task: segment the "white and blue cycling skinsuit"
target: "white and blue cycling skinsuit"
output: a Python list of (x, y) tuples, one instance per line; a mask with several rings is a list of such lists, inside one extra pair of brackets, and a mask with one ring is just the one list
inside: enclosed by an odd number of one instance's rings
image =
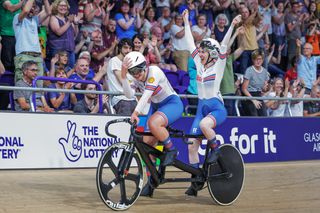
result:
[[(166, 122), (166, 126), (171, 124), (182, 116), (183, 109), (183, 105), (181, 100), (177, 94), (174, 90), (163, 72), (159, 67), (155, 66), (149, 66), (147, 70), (147, 77), (144, 83), (144, 90), (143, 94), (138, 103), (135, 109), (140, 115), (147, 105), (150, 98), (151, 102), (150, 107), (147, 117), (147, 121), (152, 114), (157, 113), (163, 117)], [(145, 130), (148, 130), (147, 124), (145, 124)], [(123, 90), (127, 90), (125, 87), (125, 85)], [(131, 96), (135, 94), (130, 94)]]
[(230, 39), (232, 33), (232, 29), (228, 31), (223, 40), (221, 44), (220, 52), (219, 57), (215, 63), (211, 66), (206, 68), (204, 66), (201, 62), (198, 52), (198, 50), (195, 46), (191, 31), (190, 26), (185, 26), (185, 35), (186, 43), (193, 59), (196, 65), (197, 71), (197, 77), (196, 77), (198, 92), (198, 97), (199, 99), (196, 116), (193, 122), (192, 126), (190, 130), (190, 134), (197, 135), (203, 134), (199, 126), (200, 122), (203, 118), (207, 116), (211, 118), (214, 122), (216, 127), (225, 121), (227, 114), (220, 91), (220, 85), (223, 75), (226, 63), (226, 56), (228, 45), (227, 43)]

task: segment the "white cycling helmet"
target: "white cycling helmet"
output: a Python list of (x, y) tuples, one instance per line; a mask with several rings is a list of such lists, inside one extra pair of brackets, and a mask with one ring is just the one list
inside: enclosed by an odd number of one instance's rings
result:
[(221, 49), (219, 42), (211, 38), (206, 38), (201, 41), (200, 46), (202, 48), (209, 53), (209, 56), (213, 59), (218, 59), (220, 52), (220, 47)]
[(128, 58), (131, 60), (131, 65), (128, 69), (129, 74), (134, 75), (135, 75), (145, 70), (146, 68), (146, 60), (144, 56), (140, 52), (136, 51), (133, 51), (129, 53), (125, 56), (125, 59)]

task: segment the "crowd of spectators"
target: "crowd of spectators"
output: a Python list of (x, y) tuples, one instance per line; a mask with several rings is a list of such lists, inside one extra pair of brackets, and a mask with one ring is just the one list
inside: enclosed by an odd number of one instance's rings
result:
[[(224, 76), (221, 85), (221, 94), (229, 96), (302, 97), (320, 98), (320, 19), (320, 0), (154, 0), (0, 0), (0, 76), (12, 74), (15, 86), (31, 87), (34, 79), (38, 76), (45, 76), (81, 80), (90, 80), (99, 82), (104, 90), (123, 93), (122, 84), (120, 80), (122, 61), (125, 55), (132, 50), (141, 52), (145, 57), (149, 65), (156, 64), (162, 69), (174, 72), (181, 70), (189, 73), (190, 81), (187, 93), (197, 95), (195, 66), (184, 44), (184, 27), (181, 13), (184, 9), (189, 9), (189, 18), (194, 39), (197, 45), (202, 39), (211, 37), (220, 42), (226, 34), (231, 20), (238, 14), (242, 14), (242, 22), (235, 30), (230, 42)], [(289, 112), (294, 116), (320, 116), (320, 101), (268, 101), (248, 100), (239, 103), (241, 115), (252, 116), (287, 116)], [(59, 112), (97, 113), (99, 106), (98, 95), (86, 93), (85, 95), (59, 92), (49, 92), (36, 95), (36, 111)], [(17, 111), (31, 111), (30, 91), (18, 91), (10, 92), (0, 91), (0, 110), (13, 109)], [(128, 99), (121, 95), (103, 97), (103, 109), (104, 113), (131, 114), (137, 104), (137, 99)], [(96, 90), (96, 84), (85, 84), (60, 81), (37, 81), (37, 86), (62, 89)], [(224, 100), (229, 115), (235, 115), (235, 100)], [(140, 91), (142, 85), (130, 85), (133, 90)], [(193, 100), (189, 99), (189, 104), (195, 104)], [(9, 101), (10, 95), (14, 101)]]

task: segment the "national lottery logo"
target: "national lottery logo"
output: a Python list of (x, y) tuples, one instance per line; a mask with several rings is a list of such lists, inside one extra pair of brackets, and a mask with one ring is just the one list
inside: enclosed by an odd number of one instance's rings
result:
[(81, 158), (91, 159), (94, 158), (100, 158), (107, 147), (111, 146), (111, 145), (120, 141), (120, 137), (115, 139), (113, 138), (99, 137), (99, 130), (98, 126), (85, 126), (79, 125), (75, 122), (68, 120), (66, 126), (66, 132), (65, 137), (58, 138), (58, 141), (62, 148), (67, 159), (72, 162), (77, 162)]

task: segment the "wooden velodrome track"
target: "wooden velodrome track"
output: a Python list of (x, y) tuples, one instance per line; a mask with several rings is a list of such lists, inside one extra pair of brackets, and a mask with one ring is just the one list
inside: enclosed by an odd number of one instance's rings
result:
[[(320, 212), (320, 161), (297, 161), (295, 162), (261, 163), (246, 164), (246, 176), (245, 185), (241, 195), (237, 201), (231, 206), (221, 206), (214, 204), (209, 194), (207, 189), (200, 191), (198, 197), (194, 198), (187, 198), (184, 194), (185, 189), (189, 183), (174, 184), (180, 189), (166, 189), (174, 186), (169, 184), (163, 185), (156, 191), (153, 198), (140, 197), (133, 207), (126, 212), (150, 212), (154, 213), (175, 212), (197, 212), (201, 213), (206, 212), (278, 212)], [(0, 171), (0, 213), (33, 212), (38, 213), (53, 212), (84, 213), (99, 212), (113, 212), (103, 204), (98, 195), (95, 180), (96, 169), (64, 169), (56, 170), (6, 170)], [(188, 176), (184, 173), (178, 172), (172, 168), (168, 175), (183, 177)]]

